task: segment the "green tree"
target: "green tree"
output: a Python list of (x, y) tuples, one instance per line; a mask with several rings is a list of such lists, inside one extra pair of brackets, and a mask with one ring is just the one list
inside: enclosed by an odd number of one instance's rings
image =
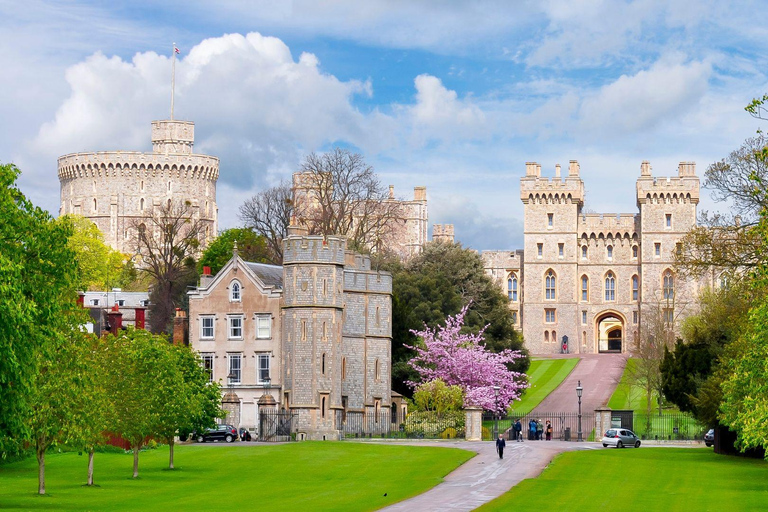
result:
[(136, 279), (136, 272), (129, 258), (108, 246), (103, 240), (103, 234), (93, 222), (81, 216), (69, 215), (59, 219), (60, 222), (70, 222), (73, 227), (73, 232), (68, 241), (68, 246), (74, 253), (78, 264), (79, 278), (79, 288), (91, 290), (109, 290), (115, 287), (126, 288)]
[(198, 272), (202, 273), (203, 266), (209, 266), (214, 275), (232, 258), (234, 243), (237, 242), (238, 252), (241, 258), (250, 262), (271, 263), (271, 252), (264, 237), (255, 233), (251, 228), (231, 228), (220, 233), (208, 246), (203, 253), (198, 263)]
[(413, 399), (414, 404), (419, 411), (433, 411), (439, 414), (451, 411), (458, 411), (462, 409), (464, 401), (464, 393), (461, 386), (455, 385), (449, 386), (440, 378), (419, 385), (414, 392)]
[(0, 426), (0, 452), (15, 451), (31, 438), (29, 419), (32, 410), (34, 393), (33, 387), (38, 375), (39, 352), (52, 339), (59, 339), (69, 326), (71, 317), (70, 312), (77, 307), (75, 289), (77, 270), (77, 264), (73, 253), (67, 244), (73, 229), (68, 222), (55, 222), (48, 213), (32, 204), (17, 188), (16, 181), (20, 171), (14, 165), (0, 165), (0, 319)]

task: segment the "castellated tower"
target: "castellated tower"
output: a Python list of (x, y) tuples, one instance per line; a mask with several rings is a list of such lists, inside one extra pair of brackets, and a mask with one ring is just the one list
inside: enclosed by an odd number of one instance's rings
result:
[(584, 185), (579, 175), (579, 164), (575, 160), (570, 162), (567, 176), (562, 178), (560, 165), (556, 165), (554, 178), (542, 178), (540, 165), (536, 163), (526, 163), (526, 176), (521, 179), (520, 197), (524, 205), (524, 247), (523, 262), (526, 282), (523, 291), (522, 306), (524, 322), (524, 337), (527, 347), (534, 353), (558, 353), (563, 335), (567, 334), (562, 327), (578, 325), (579, 319), (577, 288), (577, 263), (578, 251), (577, 224), (584, 202)]
[(131, 243), (134, 222), (143, 217), (148, 210), (169, 202), (190, 201), (194, 216), (204, 221), (206, 234), (206, 242), (217, 234), (216, 184), (219, 173), (219, 161), (216, 157), (192, 153), (194, 141), (194, 123), (188, 121), (162, 120), (152, 122), (152, 152), (112, 151), (77, 153), (61, 156), (58, 160), (58, 173), (61, 189), (60, 215), (69, 214), (81, 215), (93, 221), (104, 234), (105, 242), (117, 250), (126, 253), (133, 251)]

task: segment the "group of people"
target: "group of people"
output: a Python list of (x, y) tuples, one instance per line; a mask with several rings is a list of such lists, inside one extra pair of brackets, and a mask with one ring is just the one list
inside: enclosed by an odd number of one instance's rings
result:
[[(547, 441), (552, 440), (553, 427), (551, 423), (548, 419), (544, 425), (540, 419), (530, 419), (528, 426), (528, 440), (542, 440), (544, 437)], [(517, 442), (523, 442), (523, 427), (519, 418), (512, 426), (511, 431), (514, 438)], [(503, 459), (503, 451), (506, 445), (503, 434), (499, 433), (496, 443), (496, 450), (500, 459)]]

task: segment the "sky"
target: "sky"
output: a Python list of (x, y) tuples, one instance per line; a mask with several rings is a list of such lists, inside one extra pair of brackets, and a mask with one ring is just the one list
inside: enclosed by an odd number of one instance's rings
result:
[[(543, 176), (554, 176), (554, 166), (578, 159), (586, 190), (586, 209), (600, 213), (637, 213), (634, 184), (643, 160), (650, 160), (654, 176), (675, 176), (679, 161), (695, 161), (700, 178), (708, 165), (723, 158), (766, 125), (743, 111), (751, 99), (768, 92), (768, 25), (759, 21), (765, 2), (724, 2), (720, 0), (552, 1), (349, 0), (97, 1), (0, 0), (0, 163), (15, 163), (22, 171), (19, 187), (34, 203), (57, 215), (59, 204), (56, 158), (72, 152), (108, 150), (151, 150), (150, 121), (169, 118), (172, 47), (177, 45), (175, 119), (195, 121), (195, 151), (220, 157), (217, 203), (220, 229), (239, 226), (238, 207), (254, 194), (291, 176), (306, 155), (339, 146), (361, 153), (385, 186), (394, 185), (397, 197), (412, 198), (414, 186), (427, 186), (430, 224), (454, 224), (457, 241), (478, 250), (522, 248), (523, 224), (518, 182), (528, 161), (541, 163)], [(724, 209), (704, 192), (699, 210)]]

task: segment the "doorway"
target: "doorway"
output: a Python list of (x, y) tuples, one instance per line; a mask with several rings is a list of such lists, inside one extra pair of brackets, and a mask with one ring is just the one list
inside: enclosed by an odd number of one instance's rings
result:
[(624, 324), (623, 320), (619, 315), (612, 313), (607, 313), (598, 318), (597, 324), (598, 348), (598, 352), (603, 353), (619, 353), (623, 352), (624, 346), (623, 340)]

